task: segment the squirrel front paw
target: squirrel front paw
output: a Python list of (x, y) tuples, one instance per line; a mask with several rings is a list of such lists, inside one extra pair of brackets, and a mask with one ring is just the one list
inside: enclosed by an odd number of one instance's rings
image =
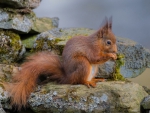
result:
[(114, 53), (109, 53), (109, 55), (110, 59), (115, 60), (117, 59), (117, 55)]

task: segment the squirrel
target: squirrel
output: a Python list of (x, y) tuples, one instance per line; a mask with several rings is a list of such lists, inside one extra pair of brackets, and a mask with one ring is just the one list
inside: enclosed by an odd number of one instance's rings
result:
[(18, 71), (12, 79), (13, 80), (9, 83), (5, 83), (4, 86), (5, 88), (8, 92), (11, 98), (11, 103), (16, 106), (19, 109), (23, 107), (26, 107), (28, 98), (29, 98), (31, 92), (33, 92), (37, 84), (38, 80), (41, 76), (43, 76), (47, 78), (43, 83), (50, 81), (55, 81), (56, 83), (63, 84), (82, 84), (87, 86), (88, 87), (96, 87), (96, 82), (103, 81), (106, 79), (99, 78), (95, 78), (96, 75), (98, 70), (98, 65), (104, 63), (109, 60), (113, 60), (117, 59), (117, 54), (116, 56), (117, 51), (116, 40), (115, 36), (112, 31), (112, 18), (107, 19), (106, 17), (101, 28), (92, 34), (88, 36), (76, 36), (70, 39), (66, 44), (63, 51), (62, 55), (62, 59), (59, 58), (59, 56), (51, 52), (46, 51), (40, 52), (35, 53), (27, 58), (27, 61), (22, 64), (21, 66), (21, 70)]

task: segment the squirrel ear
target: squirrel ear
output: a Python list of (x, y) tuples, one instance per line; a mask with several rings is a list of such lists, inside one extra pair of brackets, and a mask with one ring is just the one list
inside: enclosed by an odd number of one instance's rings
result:
[(99, 29), (98, 33), (100, 38), (103, 38), (103, 35), (108, 33), (109, 25), (107, 17), (105, 17), (105, 19), (103, 21), (101, 26), (103, 26)]
[(109, 26), (108, 24), (109, 29), (112, 29), (112, 15), (109, 19)]
[(108, 31), (109, 27), (109, 25), (108, 18), (106, 16), (102, 23), (102, 28), (101, 29), (105, 31)]
[(103, 35), (108, 33), (108, 30), (111, 29), (112, 29), (112, 15), (109, 19), (109, 21), (107, 17), (106, 16), (102, 23), (102, 26), (99, 31), (99, 37), (103, 38)]

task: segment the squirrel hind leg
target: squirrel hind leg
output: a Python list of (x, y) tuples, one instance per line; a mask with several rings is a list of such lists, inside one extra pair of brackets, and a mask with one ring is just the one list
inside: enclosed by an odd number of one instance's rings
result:
[(68, 63), (69, 65), (66, 64), (65, 66), (67, 66), (64, 68), (65, 70), (66, 75), (61, 79), (60, 83), (65, 84), (85, 84), (89, 75), (91, 66), (87, 59), (83, 57), (79, 57), (75, 59), (72, 59), (72, 61)]

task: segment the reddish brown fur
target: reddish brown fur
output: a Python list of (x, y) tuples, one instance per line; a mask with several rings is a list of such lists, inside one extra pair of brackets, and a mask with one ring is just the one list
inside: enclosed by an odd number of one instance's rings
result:
[[(60, 61), (58, 56), (49, 52), (43, 52), (37, 53), (29, 57), (28, 58), (29, 61), (24, 63), (21, 67), (22, 67), (22, 69), (13, 79), (12, 83), (8, 84), (5, 84), (6, 89), (9, 93), (11, 97), (12, 101), (12, 104), (17, 105), (19, 109), (20, 108), (26, 105), (29, 96), (36, 86), (38, 77), (42, 74), (43, 76), (44, 74), (50, 77), (49, 78), (48, 80), (54, 80), (61, 84), (84, 84), (90, 87), (90, 86), (94, 87), (96, 86), (96, 82), (101, 81), (103, 81), (103, 79), (94, 79), (95, 76), (97, 71), (97, 65), (105, 62), (109, 60), (110, 59), (116, 59), (116, 54), (117, 50), (116, 43), (116, 39), (114, 35), (111, 30), (112, 24), (111, 20), (108, 22), (107, 18), (106, 21), (103, 27), (96, 32), (91, 35), (86, 37), (82, 36), (73, 37), (73, 38), (68, 41), (64, 49), (62, 56), (62, 62)], [(107, 44), (108, 39), (109, 40), (111, 41), (111, 45)]]
[[(34, 89), (37, 83), (37, 79), (39, 75), (43, 74), (47, 74), (54, 73), (53, 75), (57, 77), (57, 78), (61, 78), (62, 75), (63, 77), (63, 71), (62, 66), (58, 57), (58, 56), (52, 53), (48, 52), (39, 52), (27, 58), (28, 62), (26, 62), (20, 67), (22, 67), (21, 71), (18, 72), (14, 77), (11, 84), (4, 84), (5, 88), (9, 93), (12, 98), (11, 97), (11, 102), (13, 105), (17, 105), (19, 110), (23, 105), (25, 108), (27, 101), (27, 100), (30, 94)], [(52, 79), (55, 79), (53, 76)]]

